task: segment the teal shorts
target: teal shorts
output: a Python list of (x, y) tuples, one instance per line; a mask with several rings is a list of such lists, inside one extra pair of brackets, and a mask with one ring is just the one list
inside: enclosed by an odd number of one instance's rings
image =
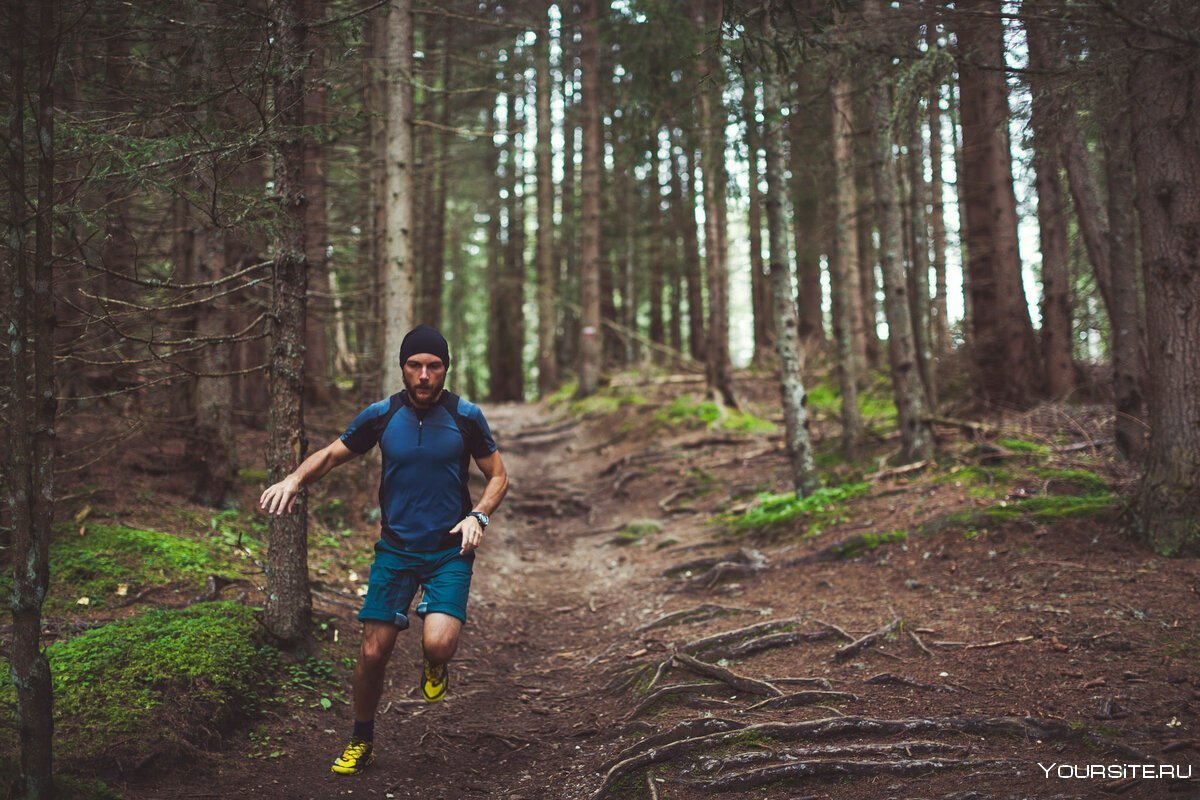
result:
[(475, 553), (460, 554), (460, 546), (433, 552), (411, 552), (394, 550), (381, 541), (375, 545), (375, 559), (370, 569), (368, 591), (362, 608), (358, 615), (360, 621), (372, 620), (390, 622), (402, 630), (408, 627), (409, 608), (419, 587), (423, 593), (415, 611), (422, 619), (429, 613), (447, 614), (467, 623), (466, 611)]

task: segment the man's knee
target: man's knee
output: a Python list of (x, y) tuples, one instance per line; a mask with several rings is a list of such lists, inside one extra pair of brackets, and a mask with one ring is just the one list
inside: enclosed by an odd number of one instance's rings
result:
[(394, 631), (374, 630), (369, 627), (364, 630), (360, 651), (360, 658), (366, 666), (374, 668), (384, 666), (389, 659), (395, 643), (396, 635)]

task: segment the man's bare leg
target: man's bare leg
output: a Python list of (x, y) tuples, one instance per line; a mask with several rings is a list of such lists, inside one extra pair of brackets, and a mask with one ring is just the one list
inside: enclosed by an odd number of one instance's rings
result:
[(427, 614), (424, 620), (422, 644), (425, 658), (434, 666), (442, 666), (452, 659), (456, 651), (460, 632), (463, 626), (462, 620), (450, 615), (436, 612)]
[(394, 648), (399, 630), (395, 625), (383, 621), (366, 620), (363, 624), (362, 642), (354, 674), (354, 701), (355, 721), (366, 722), (373, 720), (382, 694), (386, 666)]

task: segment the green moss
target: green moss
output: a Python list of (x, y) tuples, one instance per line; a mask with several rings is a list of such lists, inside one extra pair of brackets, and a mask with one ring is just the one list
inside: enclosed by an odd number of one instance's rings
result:
[[(884, 428), (896, 426), (897, 413), (892, 395), (890, 377), (884, 373), (875, 373), (871, 375), (869, 385), (857, 395), (860, 415), (866, 425)], [(806, 388), (808, 408), (815, 413), (831, 417), (841, 417), (842, 397), (840, 388), (832, 382), (820, 382)]]
[(959, 467), (935, 478), (935, 482), (967, 487), (968, 495), (974, 497), (1002, 497), (1007, 494), (1009, 485), (1013, 479), (1012, 474), (1007, 468), (972, 466)]
[(1014, 438), (1000, 438), (995, 441), (997, 445), (1013, 452), (1022, 453), (1039, 456), (1049, 456), (1050, 450), (1047, 446), (1042, 444)]
[(647, 401), (644, 397), (634, 392), (626, 392), (612, 388), (607, 388), (598, 391), (587, 397), (576, 400), (570, 403), (569, 410), (573, 415), (582, 416), (602, 416), (612, 414), (627, 406), (645, 405)]
[[(71, 758), (88, 759), (141, 758), (178, 749), (182, 744), (208, 744), (241, 715), (254, 711), (263, 675), (271, 672), (279, 659), (276, 651), (257, 642), (260, 627), (252, 609), (233, 602), (200, 603), (184, 609), (157, 609), (87, 631), (75, 638), (54, 643), (47, 649), (55, 701), (56, 742), (60, 753)], [(4, 684), (4, 700), (12, 701), (12, 686)]]
[(721, 410), (717, 404), (706, 400), (699, 400), (689, 395), (683, 395), (672, 400), (670, 405), (655, 412), (654, 418), (662, 424), (690, 428), (706, 428), (713, 430), (738, 431), (744, 433), (771, 433), (775, 431), (775, 424), (747, 412), (734, 409)]
[(1059, 495), (1049, 495), (1026, 498), (1010, 505), (1009, 508), (1031, 516), (1037, 521), (1050, 521), (1058, 519), (1091, 517), (1115, 511), (1118, 505), (1118, 499), (1114, 496), (1106, 493), (1083, 496)]
[[(218, 541), (200, 541), (170, 534), (115, 525), (86, 525), (86, 534), (80, 535), (70, 528), (60, 528), (50, 548), (49, 560), (53, 578), (45, 608), (47, 614), (61, 613), (75, 608), (80, 598), (87, 597), (89, 607), (106, 607), (121, 599), (116, 593), (123, 584), (127, 595), (136, 594), (140, 587), (183, 580), (199, 587), (210, 573), (236, 578), (238, 570), (237, 552)], [(11, 576), (0, 577), (0, 589), (11, 588)]]
[(876, 533), (870, 532), (857, 535), (845, 540), (830, 548), (829, 555), (836, 559), (849, 559), (873, 550), (884, 544), (907, 541), (908, 531), (901, 529), (897, 529), (892, 531)]
[[(1057, 469), (1035, 468), (1030, 471), (1035, 475), (1047, 481), (1049, 491), (1056, 494), (1070, 493), (1084, 495), (1102, 495), (1110, 493), (1108, 483), (1102, 478), (1094, 473), (1086, 470), (1072, 469)], [(1064, 493), (1063, 489), (1070, 490)]]
[(619, 545), (633, 544), (641, 541), (648, 536), (662, 531), (662, 525), (659, 521), (651, 519), (640, 519), (631, 521), (622, 528), (610, 542)]
[(546, 402), (552, 407), (556, 407), (564, 405), (574, 397), (578, 390), (578, 381), (574, 378), (565, 382), (553, 393), (546, 398)]
[(805, 518), (811, 522), (810, 529), (831, 520), (848, 500), (866, 493), (870, 488), (867, 482), (820, 488), (804, 498), (797, 498), (795, 493), (777, 494), (762, 494), (753, 506), (741, 513), (719, 515), (716, 519), (728, 530), (735, 533), (763, 532), (779, 528)]

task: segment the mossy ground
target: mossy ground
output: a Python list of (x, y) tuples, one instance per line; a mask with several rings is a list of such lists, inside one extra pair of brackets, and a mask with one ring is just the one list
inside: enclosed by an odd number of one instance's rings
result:
[[(117, 525), (89, 524), (77, 528), (60, 526), (51, 545), (49, 556), (53, 577), (43, 613), (50, 615), (66, 613), (81, 605), (99, 609), (115, 607), (147, 586), (181, 582), (197, 588), (202, 587), (208, 575), (215, 574), (232, 579), (239, 577), (246, 568), (252, 555), (263, 552), (262, 543), (218, 515), (213, 519), (210, 539), (197, 539)], [(11, 585), (11, 575), (0, 578), (0, 588), (6, 595)]]
[(850, 499), (863, 495), (869, 490), (869, 483), (859, 482), (830, 487), (822, 487), (803, 498), (798, 498), (795, 493), (772, 494), (762, 493), (750, 507), (740, 512), (728, 512), (720, 515), (715, 519), (729, 532), (735, 534), (778, 532), (805, 522), (805, 534), (814, 534), (824, 525), (834, 520)]
[(655, 419), (666, 425), (693, 428), (707, 427), (708, 429), (750, 433), (771, 433), (775, 431), (774, 424), (745, 411), (734, 409), (723, 409), (713, 402), (698, 399), (689, 395), (675, 397), (670, 404), (656, 412)]
[[(216, 744), (233, 723), (258, 711), (264, 676), (278, 671), (279, 653), (261, 642), (254, 609), (234, 602), (201, 603), (182, 609), (154, 609), (86, 631), (75, 638), (58, 641), (47, 647), (54, 693), (57, 754), (69, 762), (114, 762), (127, 768), (142, 765), (160, 755), (184, 752), (190, 747)], [(4, 686), (5, 705), (14, 703), (13, 686)]]

